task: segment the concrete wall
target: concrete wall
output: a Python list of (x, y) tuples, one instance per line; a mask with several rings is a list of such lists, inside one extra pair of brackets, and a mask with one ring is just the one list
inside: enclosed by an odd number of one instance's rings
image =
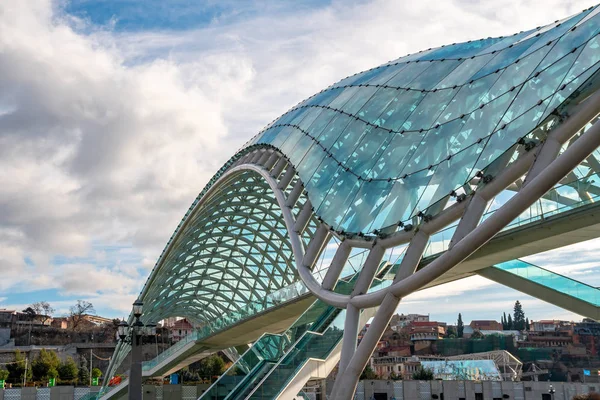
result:
[[(574, 395), (592, 392), (600, 392), (600, 385), (596, 384), (567, 383), (559, 382), (485, 382), (463, 381), (400, 381), (366, 380), (360, 382), (355, 400), (392, 400), (418, 400), (427, 399), (460, 400), (492, 400), (496, 399), (535, 400), (543, 400), (543, 394), (547, 394), (551, 383), (555, 391), (553, 400), (571, 400)], [(77, 388), (67, 386), (59, 387), (38, 389), (34, 388), (12, 389), (0, 390), (0, 400), (78, 400), (88, 392), (90, 388)], [(143, 389), (143, 400), (196, 400), (210, 385), (189, 386), (173, 385), (155, 386), (145, 385)], [(93, 391), (97, 391), (100, 387), (92, 387)]]
[(542, 400), (549, 392), (550, 384), (554, 388), (555, 392), (552, 400), (571, 400), (574, 395), (600, 391), (600, 385), (591, 384), (553, 382), (497, 382), (487, 381), (483, 382), (465, 381), (398, 381), (366, 380), (360, 382), (355, 400), (389, 400), (393, 399), (400, 400), (442, 399), (447, 400), (492, 400), (496, 399), (535, 400)]

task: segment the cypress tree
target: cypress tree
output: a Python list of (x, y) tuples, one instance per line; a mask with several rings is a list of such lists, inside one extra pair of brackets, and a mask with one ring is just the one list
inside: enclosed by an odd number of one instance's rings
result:
[(458, 314), (457, 329), (457, 337), (462, 338), (463, 336), (464, 329), (464, 325), (462, 319), (461, 313)]

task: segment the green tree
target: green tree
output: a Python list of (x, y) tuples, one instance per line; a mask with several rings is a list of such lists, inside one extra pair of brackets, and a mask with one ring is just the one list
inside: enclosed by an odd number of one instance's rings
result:
[(457, 333), (455, 328), (453, 326), (449, 326), (446, 332), (446, 338), (455, 338), (457, 337)]
[(27, 372), (25, 371), (26, 363), (25, 357), (23, 355), (18, 349), (15, 353), (15, 361), (12, 363), (6, 366), (9, 373), (11, 383), (22, 383), (25, 373), (29, 381), (32, 377), (31, 368), (27, 368)]
[(89, 385), (90, 381), (90, 377), (89, 372), (87, 366), (81, 366), (78, 371), (77, 378), (78, 376), (78, 382), (83, 385)]
[(214, 376), (221, 376), (225, 369), (225, 363), (221, 357), (215, 354), (200, 361), (198, 364), (197, 372), (200, 378), (205, 379), (210, 379)]
[(2, 381), (6, 381), (8, 378), (10, 374), (8, 370), (4, 369), (0, 369), (0, 380)]
[(367, 365), (361, 374), (360, 379), (363, 380), (371, 380), (378, 379), (378, 375), (373, 370), (371, 367), (372, 366)]
[(485, 336), (479, 330), (476, 330), (476, 332), (475, 330), (471, 336), (471, 339), (483, 339)]
[(102, 371), (98, 368), (93, 368), (92, 371), (92, 378), (99, 378), (103, 375)]
[(530, 322), (528, 318), (526, 318), (525, 326), (525, 330), (528, 331), (530, 330)]
[(514, 328), (512, 329), (521, 330), (519, 331), (525, 330), (525, 325), (526, 321), (524, 312), (521, 304), (518, 300), (515, 302), (514, 309), (513, 320)]
[(507, 321), (507, 329), (509, 330), (513, 330), (514, 328), (514, 324), (511, 316), (509, 313)]
[(457, 337), (461, 338), (463, 337), (464, 329), (464, 324), (463, 322), (461, 313), (458, 314), (457, 327)]
[(421, 365), (418, 370), (413, 373), (412, 378), (414, 380), (419, 380), (424, 381), (433, 380), (434, 378), (434, 374), (432, 370), (427, 368), (422, 367)]
[(52, 370), (56, 371), (60, 365), (60, 361), (56, 353), (51, 350), (41, 349), (40, 353), (32, 363), (31, 368), (34, 380), (48, 380), (50, 377), (48, 372)]
[(502, 317), (501, 319), (501, 323), (504, 331), (505, 330), (509, 330), (508, 325), (506, 313), (504, 312)]
[(61, 363), (58, 369), (59, 376), (62, 381), (76, 381), (78, 373), (78, 368), (74, 360), (69, 356), (65, 361)]

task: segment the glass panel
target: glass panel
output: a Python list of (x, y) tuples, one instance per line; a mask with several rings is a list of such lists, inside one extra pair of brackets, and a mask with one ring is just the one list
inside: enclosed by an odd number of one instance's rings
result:
[(351, 205), (340, 226), (341, 229), (348, 232), (368, 232), (374, 218), (378, 213), (388, 195), (393, 183), (388, 181), (376, 181), (368, 182), (363, 183), (360, 189), (357, 193)]
[(335, 182), (320, 205), (317, 213), (335, 229), (339, 228), (342, 218), (353, 200), (363, 181), (358, 180), (355, 176), (342, 170), (338, 175)]
[(437, 89), (451, 87), (457, 85), (463, 85), (471, 80), (474, 74), (489, 62), (495, 55), (490, 54), (485, 55), (470, 59), (464, 62), (455, 69), (436, 86)]
[(363, 107), (358, 113), (358, 116), (369, 123), (376, 123), (379, 119), (379, 117), (387, 107), (400, 93), (397, 89), (379, 88), (375, 94)]
[(487, 48), (503, 40), (500, 38), (487, 38), (485, 39), (475, 40), (462, 43), (445, 46), (435, 49), (429, 53), (420, 57), (424, 60), (448, 58), (463, 58), (470, 57), (476, 54), (487, 51)]
[(342, 170), (342, 168), (337, 161), (330, 157), (325, 157), (309, 181), (305, 181), (305, 187), (314, 209), (316, 210), (320, 207), (323, 200), (337, 177)]
[(346, 113), (351, 114), (356, 114), (374, 94), (378, 88), (374, 87), (361, 87), (357, 93), (344, 105), (343, 109)]
[(410, 82), (410, 87), (413, 89), (422, 89), (429, 90), (435, 87), (440, 82), (458, 66), (462, 63), (462, 61), (454, 60), (442, 60), (438, 61), (430, 61), (430, 66), (421, 74), (417, 78)]
[(574, 49), (584, 44), (589, 40), (600, 32), (600, 15), (596, 15), (579, 26), (577, 26), (575, 30), (570, 30), (554, 44), (548, 56), (543, 61), (540, 69), (543, 69), (556, 62)]
[(422, 129), (429, 129), (433, 124), (441, 113), (451, 100), (457, 93), (459, 89), (446, 89), (433, 92), (429, 92), (416, 108), (414, 112), (409, 116), (402, 126), (402, 129), (407, 130), (416, 131)]
[(415, 79), (425, 70), (429, 67), (429, 64), (424, 62), (411, 62), (395, 76), (386, 83), (387, 87), (388, 86), (404, 88), (410, 87), (409, 83)]
[(369, 178), (374, 178), (383, 179), (400, 177), (405, 165), (421, 142), (426, 132), (411, 132), (404, 134), (396, 133), (375, 164)]
[(476, 79), (503, 69), (511, 64), (521, 56), (531, 45), (537, 41), (537, 38), (532, 38), (516, 44), (512, 44), (505, 49), (497, 53), (495, 57), (477, 73), (473, 77), (472, 79)]
[(410, 176), (405, 179), (400, 179), (394, 182), (389, 195), (380, 210), (371, 228), (378, 229), (395, 225), (399, 222), (408, 220), (417, 204), (422, 194), (429, 182), (433, 173), (431, 170), (425, 170)]
[(453, 119), (458, 118), (462, 115), (470, 113), (482, 104), (489, 102), (490, 98), (488, 94), (489, 89), (494, 85), (498, 78), (498, 75), (491, 75), (475, 81), (472, 84), (468, 84), (459, 89), (457, 94), (452, 99), (450, 103), (441, 114), (436, 123), (443, 123)]
[(349, 169), (359, 176), (367, 178), (370, 173), (372, 167), (376, 160), (380, 159), (382, 151), (385, 151), (387, 144), (395, 134), (389, 132), (378, 128), (367, 127), (365, 134), (360, 142), (349, 157), (344, 163)]
[(381, 126), (395, 131), (399, 130), (406, 119), (416, 108), (425, 96), (427, 94), (419, 91), (403, 90), (397, 96), (388, 106), (384, 112), (379, 117)]
[(357, 143), (360, 143), (363, 137), (370, 132), (373, 127), (368, 125), (362, 121), (358, 120), (353, 120), (343, 131), (336, 140), (334, 144), (330, 148), (333, 157), (344, 164), (347, 159), (352, 153)]

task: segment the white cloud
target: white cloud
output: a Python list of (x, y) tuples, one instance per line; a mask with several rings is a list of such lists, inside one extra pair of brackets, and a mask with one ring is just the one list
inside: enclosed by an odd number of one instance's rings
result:
[[(133, 298), (178, 221), (201, 188), (222, 163), (263, 126), (302, 99), (345, 76), (417, 50), (448, 43), (510, 33), (553, 21), (592, 5), (592, 1), (503, 1), (492, 3), (423, 1), (417, 2), (374, 1), (351, 4), (336, 1), (330, 6), (286, 15), (280, 9), (241, 21), (184, 32), (119, 33), (90, 29), (86, 22), (61, 15), (49, 0), (0, 2), (0, 205), (0, 292), (10, 292), (57, 288), (61, 293), (79, 295), (115, 307), (114, 298)], [(108, 255), (97, 248), (126, 245), (129, 251)], [(56, 263), (56, 256), (72, 257), (68, 262)]]

